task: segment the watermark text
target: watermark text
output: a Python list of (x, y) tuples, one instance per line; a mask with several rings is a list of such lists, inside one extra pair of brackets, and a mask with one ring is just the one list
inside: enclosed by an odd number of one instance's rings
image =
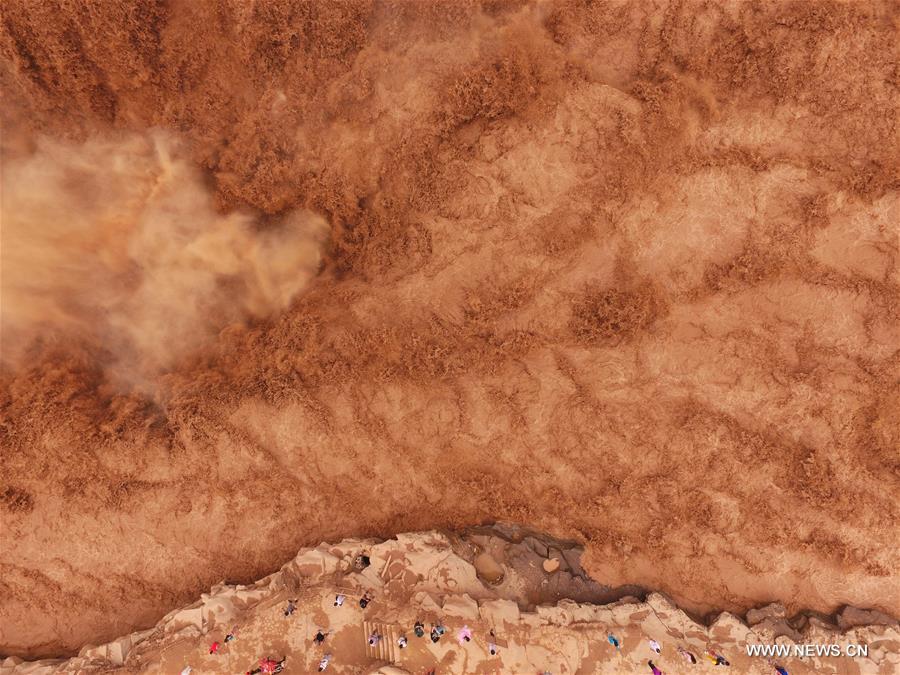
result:
[(748, 656), (789, 658), (838, 657), (844, 656), (852, 658), (868, 656), (868, 645), (856, 644), (849, 644), (845, 645), (835, 644), (748, 644), (746, 648)]

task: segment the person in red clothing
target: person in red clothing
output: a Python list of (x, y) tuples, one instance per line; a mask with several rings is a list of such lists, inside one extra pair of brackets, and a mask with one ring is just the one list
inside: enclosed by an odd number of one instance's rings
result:
[(710, 649), (707, 649), (704, 656), (717, 666), (730, 666), (729, 661), (719, 654)]
[(284, 657), (281, 661), (276, 661), (268, 656), (260, 660), (259, 672), (268, 674), (279, 673), (283, 670), (285, 659)]
[(220, 646), (220, 644), (218, 641), (214, 641), (210, 647), (209, 652), (211, 654), (217, 654)]

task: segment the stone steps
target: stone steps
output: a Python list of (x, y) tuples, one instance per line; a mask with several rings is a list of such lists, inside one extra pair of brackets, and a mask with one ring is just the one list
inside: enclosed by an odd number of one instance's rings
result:
[[(397, 662), (398, 658), (397, 651), (399, 648), (397, 642), (399, 636), (396, 627), (378, 622), (363, 621), (363, 639), (365, 640), (367, 657), (375, 660), (393, 664)], [(373, 647), (368, 644), (368, 639), (373, 631), (381, 635), (381, 640)]]

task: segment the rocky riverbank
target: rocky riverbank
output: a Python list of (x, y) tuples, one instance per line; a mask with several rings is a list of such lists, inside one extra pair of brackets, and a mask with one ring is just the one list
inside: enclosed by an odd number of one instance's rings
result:
[[(849, 607), (830, 617), (805, 613), (790, 618), (777, 603), (748, 612), (744, 618), (723, 612), (708, 622), (688, 615), (662, 595), (637, 588), (610, 588), (587, 576), (581, 566), (582, 548), (514, 526), (500, 525), (451, 534), (434, 531), (401, 535), (385, 541), (351, 539), (302, 550), (278, 571), (251, 585), (218, 584), (189, 606), (170, 612), (154, 627), (99, 646), (85, 646), (76, 658), (28, 662), (8, 657), (0, 666), (2, 675), (99, 672), (182, 673), (189, 665), (195, 673), (246, 672), (258, 666), (260, 658), (286, 659), (284, 673), (314, 672), (326, 654), (328, 673), (420, 673), (436, 667), (436, 673), (604, 673), (649, 672), (648, 660), (666, 672), (702, 672), (716, 667), (704, 657), (708, 650), (727, 659), (736, 673), (772, 673), (776, 664), (794, 673), (894, 673), (900, 666), (900, 629), (896, 620), (883, 614)], [(833, 657), (768, 659), (747, 656), (747, 644), (815, 644), (866, 645), (866, 658)], [(435, 643), (428, 635), (435, 624), (446, 630)], [(424, 637), (415, 634), (415, 621), (424, 623)], [(699, 663), (690, 665), (683, 653), (692, 653)], [(373, 633), (381, 638), (372, 647), (366, 641)], [(651, 639), (661, 646), (661, 654), (651, 651)], [(363, 609), (358, 601), (366, 595), (372, 599)], [(320, 645), (313, 640), (320, 630), (325, 637)], [(407, 646), (401, 649), (397, 640), (407, 637)], [(296, 609), (286, 614), (290, 601)]]

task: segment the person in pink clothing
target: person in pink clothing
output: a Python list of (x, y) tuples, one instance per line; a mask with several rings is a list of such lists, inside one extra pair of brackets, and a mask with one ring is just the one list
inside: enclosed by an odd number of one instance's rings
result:
[(678, 647), (677, 650), (684, 660), (693, 665), (697, 663), (696, 657), (690, 652), (682, 647)]
[(654, 665), (653, 661), (651, 659), (647, 662), (653, 674), (654, 675), (664, 675), (662, 671)]
[(472, 632), (466, 624), (458, 633), (458, 639), (461, 645), (470, 642), (472, 638)]

